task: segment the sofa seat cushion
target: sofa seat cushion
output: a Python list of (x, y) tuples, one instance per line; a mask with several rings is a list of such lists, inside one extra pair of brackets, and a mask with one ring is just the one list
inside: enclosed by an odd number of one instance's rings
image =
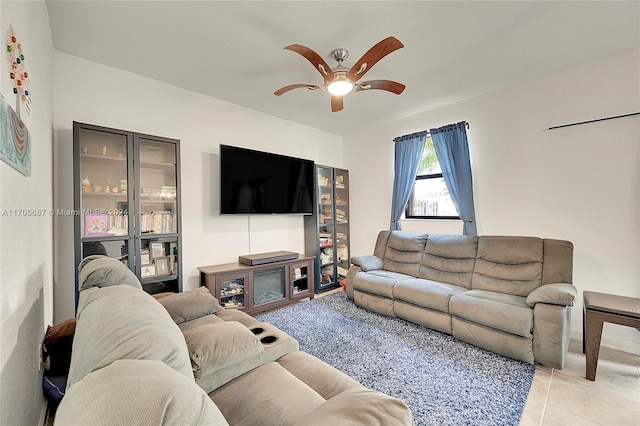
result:
[(465, 320), (512, 334), (528, 338), (532, 338), (533, 322), (533, 311), (526, 303), (526, 297), (516, 296), (495, 292), (479, 290), (470, 290), (453, 296), (450, 301), (450, 313), (454, 316)]
[(419, 306), (447, 313), (449, 313), (449, 303), (452, 296), (467, 291), (465, 288), (430, 280), (415, 278), (396, 283), (393, 292), (394, 299), (404, 301)]
[(194, 375), (196, 379), (229, 366), (259, 355), (264, 351), (264, 347), (253, 333), (243, 325), (233, 321), (204, 325), (184, 332), (184, 337), (188, 348)]
[(258, 367), (213, 391), (209, 395), (230, 424), (239, 425), (281, 425), (292, 424), (325, 402), (324, 398), (310, 387), (290, 373), (278, 363), (272, 362)]
[(226, 419), (204, 391), (193, 382), (160, 361), (140, 360), (119, 360), (106, 367), (92, 373), (67, 389), (66, 394), (56, 412), (55, 423), (63, 425), (131, 425), (136, 424), (159, 425), (163, 424), (206, 425), (228, 425)]
[(391, 424), (388, 419), (393, 419), (393, 425), (401, 426), (402, 425), (410, 426), (415, 425), (411, 410), (403, 401), (379, 392), (363, 388), (353, 388), (347, 390), (327, 401), (311, 412), (292, 424), (299, 426), (353, 425), (382, 425)]
[(80, 291), (80, 296), (68, 383), (69, 387), (93, 371), (103, 368), (120, 359), (145, 359), (161, 361), (193, 380), (193, 375), (187, 347), (183, 334), (167, 312), (153, 297), (141, 290), (127, 285), (118, 285), (100, 288), (96, 287)]
[(381, 270), (376, 270), (378, 271), (361, 272), (355, 275), (353, 279), (353, 289), (386, 297), (390, 299), (393, 298), (393, 288), (397, 282), (413, 278), (413, 277), (399, 273)]

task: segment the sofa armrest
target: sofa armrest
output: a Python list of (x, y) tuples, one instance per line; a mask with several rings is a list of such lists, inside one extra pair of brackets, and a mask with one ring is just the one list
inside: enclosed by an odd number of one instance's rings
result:
[(411, 426), (415, 424), (410, 409), (405, 403), (398, 399), (379, 392), (360, 387), (356, 387), (347, 390), (328, 400), (309, 413), (294, 421), (293, 425), (315, 426), (334, 425), (380, 425), (391, 424), (401, 426)]
[(379, 270), (383, 269), (383, 261), (376, 256), (372, 255), (366, 255), (362, 256), (355, 256), (351, 258), (351, 263), (355, 265), (361, 267), (362, 271), (367, 272), (373, 270)]
[(527, 305), (533, 308), (537, 303), (542, 303), (569, 306), (573, 306), (574, 302), (577, 297), (577, 289), (572, 284), (564, 283), (556, 283), (552, 284), (546, 284), (537, 288), (528, 295), (526, 299)]

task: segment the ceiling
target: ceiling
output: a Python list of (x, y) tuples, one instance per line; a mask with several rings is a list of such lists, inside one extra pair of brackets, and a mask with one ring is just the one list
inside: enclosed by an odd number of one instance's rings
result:
[[(640, 47), (640, 2), (552, 1), (470, 2), (438, 1), (131, 1), (69, 1), (47, 0), (54, 46), (56, 50), (144, 76), (336, 134), (345, 135), (356, 132), (371, 123), (415, 114), (501, 87)], [(374, 44), (392, 34), (406, 46), (390, 54), (369, 71), (365, 79), (388, 79), (404, 83), (408, 88), (399, 96), (383, 91), (358, 92), (344, 96), (344, 111), (331, 113), (329, 95), (321, 91), (293, 90), (279, 97), (272, 95), (276, 89), (294, 83), (321, 84), (322, 77), (302, 56), (282, 48), (293, 43), (305, 45), (319, 53), (330, 66), (335, 66), (329, 52), (338, 47), (348, 48), (350, 56), (343, 65), (350, 67)]]

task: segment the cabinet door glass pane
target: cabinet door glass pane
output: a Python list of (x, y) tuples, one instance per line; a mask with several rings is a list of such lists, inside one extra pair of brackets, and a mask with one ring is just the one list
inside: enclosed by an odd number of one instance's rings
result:
[(245, 306), (244, 299), (244, 294), (245, 282), (244, 278), (233, 278), (235, 279), (225, 280), (220, 283), (220, 287), (221, 305), (227, 308), (242, 308)]
[(333, 237), (334, 220), (333, 203), (333, 170), (329, 168), (319, 166), (317, 169), (318, 193), (318, 216), (319, 252), (321, 284), (327, 284), (333, 282), (334, 272), (334, 263), (335, 251)]
[(129, 235), (129, 215), (127, 207), (127, 153), (126, 136), (122, 135), (86, 129), (81, 129), (81, 156), (80, 169), (82, 178), (81, 189), (81, 211), (76, 213), (82, 215), (81, 230), (83, 237), (93, 237), (125, 235)]
[(292, 290), (294, 296), (299, 293), (309, 290), (309, 286), (308, 265), (296, 265), (292, 267), (291, 271), (292, 277), (291, 276), (292, 284)]
[(261, 305), (278, 300), (284, 299), (286, 294), (285, 291), (285, 267), (279, 267), (277, 268), (254, 272), (253, 277), (253, 305), (256, 306)]
[(335, 174), (335, 237), (334, 248), (336, 252), (338, 281), (345, 277), (349, 268), (349, 262), (350, 258), (349, 251), (349, 207), (348, 196), (349, 192), (348, 172), (344, 170), (340, 170), (336, 169)]
[(142, 139), (139, 147), (140, 163), (140, 233), (145, 234), (164, 234), (177, 232), (177, 200), (176, 161), (176, 144), (168, 143)]

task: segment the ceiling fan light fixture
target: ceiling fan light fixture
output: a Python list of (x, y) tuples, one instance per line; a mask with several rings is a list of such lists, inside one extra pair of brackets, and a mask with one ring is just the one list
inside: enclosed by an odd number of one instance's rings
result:
[(349, 93), (353, 90), (354, 85), (351, 81), (344, 79), (346, 80), (337, 80), (332, 82), (328, 85), (327, 89), (329, 93), (335, 96), (341, 96), (345, 95)]

